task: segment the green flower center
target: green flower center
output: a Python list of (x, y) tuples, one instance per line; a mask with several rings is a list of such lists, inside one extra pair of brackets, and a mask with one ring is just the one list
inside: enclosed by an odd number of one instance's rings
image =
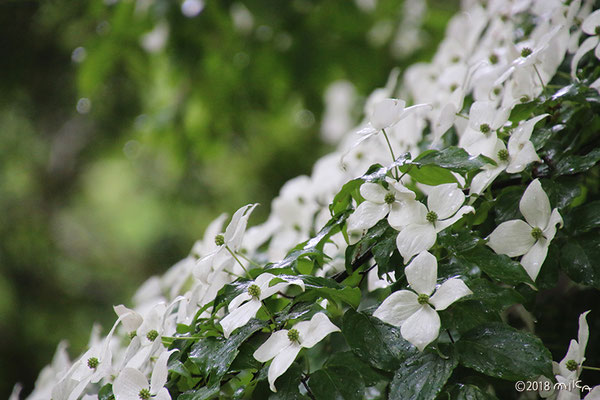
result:
[(431, 223), (433, 223), (437, 221), (438, 219), (438, 214), (433, 211), (429, 211), (426, 215), (426, 220)]
[(133, 332), (129, 332), (128, 336), (130, 339), (131, 340), (137, 336), (137, 331), (131, 331)]
[(141, 389), (138, 395), (141, 400), (149, 400), (151, 396), (151, 394), (149, 390), (147, 389)]
[(458, 87), (458, 85), (454, 83), (452, 84), (451, 84), (449, 88), (451, 92), (454, 92)]
[(499, 160), (503, 161), (507, 161), (509, 157), (509, 154), (507, 150), (506, 149), (502, 149), (498, 151), (497, 156)]
[(147, 339), (153, 342), (159, 335), (159, 333), (155, 330), (151, 330), (146, 334)]
[(288, 339), (292, 342), (299, 342), (299, 332), (295, 329), (290, 329), (288, 332)]
[(525, 103), (529, 101), (529, 97), (526, 95), (523, 96), (519, 99), (521, 103)]
[(95, 369), (98, 367), (99, 363), (99, 362), (98, 358), (94, 357), (92, 357), (87, 360), (87, 364), (90, 369)]
[(490, 63), (494, 65), (498, 63), (499, 60), (497, 55), (494, 53), (492, 53), (489, 57), (489, 59)]
[(521, 53), (521, 57), (525, 58), (532, 54), (533, 53), (532, 49), (526, 47), (522, 49)]
[(390, 192), (389, 192), (385, 195), (384, 199), (385, 203), (390, 204), (392, 204), (396, 199), (394, 194)]
[(486, 134), (490, 132), (491, 131), (491, 127), (486, 123), (482, 124), (481, 124), (479, 128), (482, 133)]
[(215, 237), (215, 243), (217, 246), (221, 246), (225, 244), (224, 236), (221, 234), (220, 234)]
[(458, 56), (454, 56), (451, 58), (451, 62), (454, 63), (458, 63), (460, 61), (460, 57)]
[(497, 96), (500, 95), (501, 91), (501, 89), (497, 87), (493, 89), (493, 94)]
[(422, 305), (427, 304), (428, 304), (429, 298), (429, 296), (425, 294), (419, 294), (417, 299), (418, 303)]
[(566, 367), (569, 371), (573, 371), (577, 370), (577, 369), (579, 365), (575, 360), (568, 360), (565, 365)]
[(543, 237), (543, 232), (540, 228), (536, 227), (537, 228), (533, 228), (531, 232), (531, 236), (535, 239), (538, 240)]
[(261, 290), (259, 286), (255, 284), (253, 284), (248, 287), (247, 291), (249, 295), (255, 298), (260, 298), (261, 292)]

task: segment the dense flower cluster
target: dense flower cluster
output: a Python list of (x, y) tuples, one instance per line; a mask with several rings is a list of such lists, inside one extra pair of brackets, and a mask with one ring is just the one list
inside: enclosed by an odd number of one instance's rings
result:
[[(532, 140), (532, 133), (553, 115), (530, 111), (518, 119), (514, 111), (542, 96), (565, 60), (571, 58), (569, 76), (585, 80), (578, 69), (586, 53), (594, 49), (597, 58), (599, 13), (592, 10), (592, 2), (547, 0), (482, 2), (467, 0), (448, 26), (447, 34), (432, 62), (418, 64), (405, 71), (403, 83), (396, 89), (398, 75), (394, 71), (386, 88), (375, 91), (365, 103), (365, 120), (339, 144), (338, 150), (317, 161), (311, 175), (289, 180), (272, 204), (270, 217), (262, 224), (247, 229), (247, 223), (256, 205), (246, 205), (236, 212), (226, 227), (224, 215), (215, 220), (189, 255), (160, 277), (150, 278), (134, 296), (134, 308), (114, 307), (119, 319), (105, 338), (92, 335), (90, 350), (71, 363), (66, 355), (64, 345), (60, 345), (53, 363), (42, 372), (30, 399), (76, 400), (96, 398), (98, 391), (110, 387), (116, 399), (170, 399), (166, 385), (168, 373), (188, 362), (183, 358), (168, 364), (170, 356), (189, 351), (185, 341), (203, 343), (194, 348), (187, 359), (202, 359), (204, 348), (221, 352), (234, 342), (236, 349), (255, 332), (270, 332), (268, 339), (256, 342), (251, 362), (270, 363), (266, 377), (272, 392), (301, 352), (314, 347), (341, 328), (330, 320), (345, 313), (344, 302), (366, 311), (369, 322), (377, 319), (398, 329), (412, 357), (419, 357), (430, 347), (443, 352), (443, 345), (454, 341), (448, 326), (442, 338), (443, 312), (478, 295), (464, 270), (454, 272), (446, 261), (454, 253), (474, 249), (513, 267), (508, 277), (471, 262), (495, 280), (520, 281), (534, 288), (551, 245), (564, 220), (560, 210), (554, 206), (533, 170), (545, 162), (538, 153), (542, 145)], [(526, 190), (518, 195), (518, 208), (524, 220), (513, 216), (486, 228), (486, 237), (454, 247), (435, 247), (461, 224), (481, 224), (489, 212), (480, 205), (492, 196), (490, 189), (497, 180), (507, 181), (506, 176), (525, 181)], [(580, 319), (580, 338), (572, 342), (565, 359), (554, 366), (554, 380), (563, 381), (579, 376), (588, 334), (585, 313)], [(209, 369), (204, 360), (199, 364), (208, 370), (199, 385), (207, 389), (206, 398), (219, 392), (219, 383), (229, 367)], [(368, 275), (369, 286), (364, 292), (383, 288), (370, 304), (361, 304), (359, 276)], [(382, 252), (367, 239), (378, 237), (383, 230), (391, 246)], [(313, 309), (293, 313), (298, 298)], [(524, 14), (536, 23), (524, 30), (522, 21)], [(353, 288), (339, 283), (358, 276)], [(358, 302), (345, 295), (357, 288)], [(366, 254), (374, 255), (377, 267), (372, 260), (361, 261)], [(393, 268), (378, 259), (394, 262)], [(349, 112), (343, 104), (335, 109)], [(348, 114), (337, 119), (347, 122)]]

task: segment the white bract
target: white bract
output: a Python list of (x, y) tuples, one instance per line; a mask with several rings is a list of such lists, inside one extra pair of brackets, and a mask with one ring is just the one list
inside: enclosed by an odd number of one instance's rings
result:
[(470, 206), (462, 206), (465, 200), (465, 195), (458, 187), (456, 183), (450, 183), (432, 187), (429, 191), (426, 208), (421, 202), (411, 209), (415, 213), (412, 218), (413, 222), (402, 228), (396, 239), (397, 247), (406, 264), (413, 256), (431, 248), (435, 242), (437, 237), (437, 233), (445, 229), (461, 219), (463, 215), (474, 211), (474, 208)]
[(596, 10), (586, 17), (583, 22), (581, 28), (587, 34), (592, 36), (588, 37), (579, 47), (572, 59), (571, 64), (571, 75), (573, 79), (577, 79), (576, 75), (578, 63), (585, 54), (592, 50), (594, 50), (595, 57), (600, 60), (600, 10)]
[(311, 348), (331, 333), (341, 331), (338, 327), (332, 323), (324, 313), (317, 313), (312, 317), (310, 321), (304, 321), (297, 323), (291, 330), (280, 330), (273, 333), (253, 354), (254, 358), (263, 363), (273, 359), (268, 372), (268, 379), (271, 390), (276, 393), (275, 380), (285, 372), (293, 362), (302, 348)]
[(402, 226), (411, 222), (415, 215), (413, 208), (418, 204), (414, 201), (415, 193), (408, 189), (398, 182), (387, 181), (388, 189), (386, 189), (380, 184), (369, 182), (363, 183), (360, 188), (360, 193), (365, 199), (350, 216), (347, 221), (348, 225), (348, 231), (358, 231), (368, 229), (373, 226), (387, 215), (390, 226), (395, 227)]
[(237, 328), (245, 325), (250, 319), (254, 317), (260, 308), (263, 300), (284, 289), (292, 284), (300, 286), (304, 291), (304, 282), (299, 279), (294, 279), (289, 281), (276, 283), (270, 287), (270, 283), (276, 276), (269, 273), (264, 273), (257, 277), (255, 281), (249, 284), (247, 291), (239, 295), (232, 299), (228, 306), (229, 314), (220, 321), (226, 339)]
[(113, 387), (113, 392), (116, 400), (147, 400), (151, 399), (160, 400), (172, 400), (168, 391), (164, 386), (167, 380), (168, 374), (167, 364), (170, 354), (176, 350), (170, 351), (163, 351), (157, 359), (151, 375), (150, 384), (144, 374), (138, 370), (133, 368), (124, 368), (114, 382)]
[(392, 293), (377, 309), (373, 315), (385, 322), (401, 328), (401, 336), (415, 346), (421, 351), (439, 336), (440, 320), (437, 312), (445, 309), (457, 300), (473, 293), (463, 281), (457, 278), (451, 278), (447, 280), (436, 289), (437, 277), (437, 260), (433, 255), (426, 251), (419, 254), (405, 269), (406, 278), (413, 291), (407, 290), (402, 290)]
[(510, 257), (523, 256), (520, 261), (532, 280), (535, 280), (546, 257), (549, 245), (556, 233), (556, 224), (562, 226), (563, 220), (557, 209), (551, 210), (549, 200), (538, 179), (534, 179), (527, 187), (519, 204), (519, 210), (526, 220), (512, 220), (501, 223), (490, 235), (488, 244), (497, 254), (504, 254)]
[(194, 275), (198, 278), (207, 283), (212, 272), (217, 272), (224, 269), (229, 270), (234, 266), (236, 261), (231, 253), (240, 250), (249, 217), (258, 204), (249, 204), (238, 209), (234, 214), (230, 223), (227, 227), (224, 234), (218, 235), (214, 238), (214, 244), (211, 245), (213, 248), (211, 252), (200, 259), (194, 269)]

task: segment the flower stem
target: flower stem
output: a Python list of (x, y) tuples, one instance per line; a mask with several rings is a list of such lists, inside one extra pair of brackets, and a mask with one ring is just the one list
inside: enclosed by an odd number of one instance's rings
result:
[(249, 277), (250, 276), (248, 272), (248, 271), (243, 264), (236, 255), (228, 246), (229, 245), (225, 245), (225, 247), (229, 252), (232, 256), (238, 263), (246, 273)]
[(599, 371), (600, 371), (600, 368), (598, 367), (582, 366), (581, 367), (581, 368), (590, 370)]
[(269, 317), (274, 326), (273, 330), (276, 329), (277, 325), (274, 318), (273, 314), (270, 311), (264, 302), (264, 301), (261, 300), (262, 305)]
[[(382, 132), (384, 137), (386, 141), (392, 157), (394, 163), (396, 160), (396, 158), (392, 147), (385, 129), (382, 129)], [(395, 178), (397, 181), (399, 180), (397, 166), (395, 169)]]
[(262, 266), (257, 263), (244, 255), (245, 254), (239, 253), (237, 253), (239, 256), (247, 261), (252, 265), (258, 268), (262, 268)]
[(546, 87), (544, 83), (540, 73), (536, 65), (534, 64), (533, 63), (533, 67), (537, 75), (544, 90), (545, 91), (546, 91)]

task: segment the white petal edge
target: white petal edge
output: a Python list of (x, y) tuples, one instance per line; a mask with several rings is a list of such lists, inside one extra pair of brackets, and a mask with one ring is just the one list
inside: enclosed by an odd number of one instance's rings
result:
[(431, 248), (435, 242), (437, 238), (436, 230), (432, 224), (428, 223), (426, 224), (412, 224), (405, 227), (398, 235), (396, 241), (397, 248), (403, 257), (404, 263), (407, 263), (413, 256)]
[(441, 323), (437, 312), (427, 305), (422, 305), (418, 310), (405, 321), (401, 328), (401, 334), (405, 340), (407, 340), (421, 351), (423, 351), (427, 345), (435, 340), (438, 336)]
[[(322, 340), (331, 333), (341, 331), (338, 327), (330, 321), (328, 317), (323, 313), (317, 313), (312, 317), (310, 321), (304, 321), (295, 325), (294, 328), (298, 331), (300, 339), (300, 345), (306, 348), (310, 348)], [(308, 322), (308, 324), (304, 323)]]
[(291, 343), (288, 337), (288, 330), (280, 330), (275, 332), (253, 353), (253, 357), (260, 362), (266, 362), (272, 359), (284, 349), (290, 345)]
[(277, 391), (274, 383), (278, 377), (285, 373), (289, 367), (293, 362), (301, 349), (299, 345), (290, 342), (290, 345), (282, 350), (273, 360), (269, 368), (268, 373), (268, 380), (270, 388), (273, 392)]
[(524, 221), (520, 220), (510, 220), (502, 223), (488, 236), (489, 242), (486, 244), (490, 247), (498, 254), (504, 254), (513, 257), (525, 254), (534, 245), (535, 241), (531, 234), (532, 227)]
[(415, 257), (405, 269), (405, 274), (410, 287), (417, 293), (422, 294), (431, 295), (435, 288), (437, 280), (437, 258), (427, 251), (423, 251)]
[(421, 307), (417, 301), (418, 297), (413, 291), (401, 290), (393, 293), (385, 299), (373, 314), (373, 316), (389, 324), (397, 327), (401, 327), (405, 321)]
[(543, 230), (547, 225), (550, 218), (551, 210), (549, 199), (542, 187), (539, 179), (535, 179), (527, 187), (520, 201), (519, 208), (526, 221), (533, 227), (537, 227)]
[(456, 278), (452, 278), (445, 281), (436, 291), (429, 301), (434, 306), (437, 311), (445, 310), (450, 305), (459, 299), (466, 296), (473, 294), (473, 293), (461, 279)]

